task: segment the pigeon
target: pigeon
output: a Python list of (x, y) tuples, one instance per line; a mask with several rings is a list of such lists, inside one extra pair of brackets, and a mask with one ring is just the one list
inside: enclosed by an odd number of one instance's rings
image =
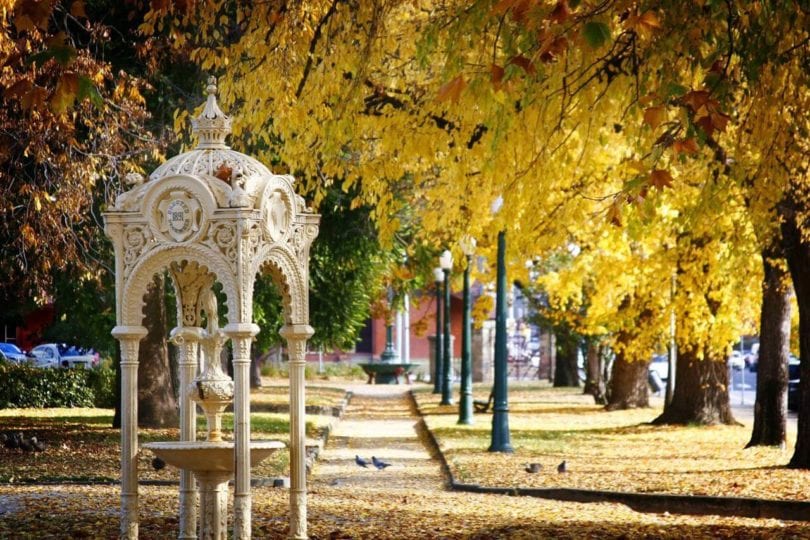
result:
[(564, 460), (558, 465), (557, 469), (557, 473), (566, 473), (567, 471), (567, 464), (565, 460)]
[(542, 465), (538, 463), (529, 463), (531, 464), (526, 464), (525, 469), (526, 472), (531, 473), (538, 473), (542, 469)]
[(20, 441), (19, 434), (13, 434), (9, 436), (6, 436), (4, 442), (4, 446), (9, 449), (14, 449), (19, 448)]
[(384, 468), (388, 467), (392, 465), (376, 458), (376, 457), (372, 456), (372, 462), (375, 467), (379, 470), (386, 469)]
[(33, 436), (30, 438), (30, 442), (33, 447), (34, 452), (42, 452), (46, 449), (46, 445), (45, 443), (38, 440), (37, 437)]
[(165, 461), (158, 457), (154, 457), (152, 461), (152, 467), (157, 471), (162, 470), (166, 465)]
[(368, 464), (368, 462), (364, 459), (359, 457), (359, 455), (356, 455), (355, 459), (355, 463), (359, 466), (364, 467), (362, 468), (367, 468)]
[[(19, 448), (25, 452), (30, 452), (34, 451), (34, 446), (32, 443), (32, 439), (27, 440), (23, 438), (21, 438), (19, 444)], [(37, 440), (34, 437), (33, 440)]]

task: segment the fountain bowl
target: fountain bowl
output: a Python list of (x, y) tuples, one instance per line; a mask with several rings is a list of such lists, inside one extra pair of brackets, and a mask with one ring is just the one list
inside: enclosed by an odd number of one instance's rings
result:
[[(168, 464), (178, 468), (195, 472), (212, 472), (233, 473), (235, 467), (234, 442), (230, 441), (164, 441), (142, 444), (143, 448), (150, 450), (157, 456)], [(285, 443), (278, 441), (251, 441), (250, 448), (250, 464), (251, 468), (276, 451), (286, 447)]]

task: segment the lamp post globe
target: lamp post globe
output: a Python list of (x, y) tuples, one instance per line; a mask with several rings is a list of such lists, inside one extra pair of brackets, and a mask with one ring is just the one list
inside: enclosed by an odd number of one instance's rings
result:
[(436, 324), (434, 346), (434, 372), (432, 373), (434, 386), (433, 391), (434, 394), (441, 394), (442, 375), (443, 373), (442, 366), (442, 319), (441, 315), (442, 303), (442, 285), (444, 277), (443, 271), (441, 267), (437, 267), (433, 269), (433, 274), (436, 287)]
[(444, 328), (442, 340), (443, 351), (442, 358), (442, 364), (441, 405), (453, 405), (452, 392), (452, 364), (451, 335), (451, 293), (449, 279), (453, 261), (452, 254), (449, 250), (445, 250), (440, 257), (440, 266), (443, 272), (444, 278), (444, 299), (443, 322)]

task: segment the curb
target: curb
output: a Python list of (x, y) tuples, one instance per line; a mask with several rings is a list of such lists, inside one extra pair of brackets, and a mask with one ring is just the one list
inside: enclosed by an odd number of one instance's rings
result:
[(572, 502), (591, 503), (609, 502), (623, 504), (638, 512), (698, 515), (715, 515), (735, 517), (768, 518), (796, 521), (810, 521), (810, 501), (782, 500), (730, 497), (678, 495), (669, 494), (637, 493), (566, 488), (530, 488), (497, 486), (493, 487), (461, 483), (456, 481), (435, 436), (428, 428), (412, 389), (408, 393), (419, 416), (418, 430), (425, 432), (430, 451), (439, 459), (448, 484), (449, 489), (453, 491), (514, 496), (523, 496)]

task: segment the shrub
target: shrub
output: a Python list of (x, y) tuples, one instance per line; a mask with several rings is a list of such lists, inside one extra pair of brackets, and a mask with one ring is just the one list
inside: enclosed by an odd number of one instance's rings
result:
[(94, 405), (94, 393), (87, 380), (92, 370), (74, 369), (46, 369), (4, 362), (0, 362), (0, 408), (34, 408), (57, 407), (89, 407)]
[(104, 408), (114, 408), (116, 404), (115, 397), (115, 371), (112, 367), (109, 362), (105, 362), (95, 369), (86, 371), (88, 385), (92, 390), (94, 397), (93, 401), (95, 407)]

